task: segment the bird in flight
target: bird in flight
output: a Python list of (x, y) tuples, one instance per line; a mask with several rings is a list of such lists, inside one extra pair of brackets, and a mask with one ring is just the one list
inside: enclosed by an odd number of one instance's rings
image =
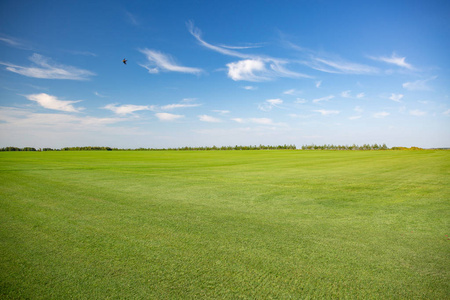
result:
[(127, 61), (124, 57), (123, 62), (126, 66), (127, 62)]

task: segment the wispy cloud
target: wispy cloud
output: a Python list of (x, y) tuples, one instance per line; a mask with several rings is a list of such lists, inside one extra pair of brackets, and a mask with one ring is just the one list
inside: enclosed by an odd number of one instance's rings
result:
[(263, 103), (258, 105), (258, 108), (263, 111), (269, 111), (273, 109), (273, 108), (278, 106), (282, 104), (283, 102), (283, 100), (281, 99), (268, 99)]
[(184, 115), (180, 115), (168, 113), (156, 113), (155, 116), (161, 121), (175, 121), (179, 119), (184, 118)]
[(318, 103), (324, 101), (328, 101), (334, 98), (336, 96), (332, 95), (330, 95), (325, 97), (319, 98), (312, 100), (313, 103)]
[(334, 114), (338, 114), (341, 112), (337, 110), (314, 110), (314, 112), (317, 112), (324, 116), (332, 115)]
[(232, 118), (231, 120), (236, 122), (239, 123), (243, 123), (246, 121), (242, 118)]
[(341, 97), (346, 98), (355, 98), (360, 99), (365, 97), (365, 93), (362, 92), (357, 94), (356, 96), (353, 96), (351, 92), (353, 91), (350, 90), (345, 91), (341, 92)]
[(359, 93), (356, 95), (356, 98), (360, 99), (365, 97), (365, 93), (363, 92)]
[(168, 55), (155, 50), (151, 50), (146, 48), (138, 50), (145, 55), (146, 55), (148, 62), (147, 64), (141, 64), (141, 66), (147, 69), (151, 73), (155, 74), (161, 72), (159, 71), (177, 72), (195, 74), (199, 74), (203, 72), (203, 70), (198, 68), (188, 67), (183, 66), (176, 64), (172, 57)]
[(302, 98), (298, 98), (293, 102), (299, 104), (303, 104), (307, 102), (307, 100)]
[(240, 58), (240, 61), (229, 63), (226, 65), (228, 68), (228, 77), (235, 81), (242, 80), (257, 82), (271, 80), (277, 77), (283, 77), (296, 78), (298, 77), (311, 78), (311, 76), (289, 70), (285, 66), (291, 62), (289, 60), (269, 57), (261, 55), (249, 54), (239, 52), (237, 48), (232, 49), (214, 45), (203, 40), (201, 31), (194, 26), (193, 22), (188, 22), (187, 25), (189, 31), (197, 40), (201, 45), (209, 49), (224, 55)]
[(362, 116), (353, 116), (349, 117), (349, 120), (354, 120), (362, 118)]
[(250, 90), (255, 90), (258, 88), (254, 86), (244, 86), (243, 89)]
[(386, 117), (390, 115), (390, 113), (386, 112), (382, 111), (384, 112), (378, 112), (373, 114), (374, 117), (377, 118), (382, 118)]
[[(127, 120), (124, 118), (100, 118), (88, 116), (83, 116), (61, 113), (35, 113), (25, 109), (9, 107), (0, 107), (0, 123), (14, 124), (15, 127), (22, 127), (26, 126), (30, 128), (34, 128), (37, 126), (48, 126), (58, 128), (73, 128), (74, 125), (79, 126), (106, 125), (121, 122)], [(79, 130), (86, 127), (78, 127)]]
[(37, 67), (25, 67), (3, 62), (0, 62), (0, 65), (5, 65), (7, 70), (15, 73), (30, 77), (48, 79), (56, 79), (79, 80), (87, 80), (91, 76), (96, 75), (92, 72), (87, 70), (80, 69), (72, 66), (67, 66), (59, 64), (53, 63), (50, 59), (43, 56), (39, 54), (34, 54), (29, 58)]
[(268, 118), (245, 118), (247, 119), (241, 118), (232, 118), (231, 120), (235, 121), (235, 122), (243, 124), (246, 123), (250, 123), (260, 125), (280, 126), (284, 126), (287, 124), (283, 123), (275, 123), (272, 119)]
[(354, 108), (355, 113), (356, 112), (359, 113), (363, 113), (364, 111), (361, 107), (357, 106)]
[(412, 70), (414, 69), (413, 66), (405, 61), (406, 57), (399, 57), (394, 52), (391, 56), (391, 57), (382, 56), (378, 57), (370, 56), (368, 57), (374, 60), (381, 61), (389, 64), (393, 64), (406, 69)]
[(70, 50), (65, 51), (67, 52), (74, 55), (89, 56), (93, 57), (97, 57), (97, 54), (94, 53), (89, 51), (84, 51)]
[(222, 122), (222, 120), (218, 118), (213, 117), (208, 115), (200, 115), (198, 116), (200, 121), (205, 122), (214, 123), (218, 123)]
[(402, 84), (403, 88), (404, 88), (411, 91), (431, 91), (432, 89), (427, 84), (428, 82), (436, 79), (437, 77), (438, 76), (434, 76), (432, 77), (427, 79), (414, 81), (415, 82), (406, 82)]
[(225, 45), (221, 44), (223, 45), (218, 45), (222, 48), (230, 49), (235, 50), (249, 49), (258, 48), (262, 47), (262, 44), (250, 44), (243, 46), (235, 46)]
[(351, 96), (351, 91), (349, 90), (345, 91), (344, 90), (341, 94), (341, 97), (348, 98), (352, 97)]
[(147, 106), (139, 105), (134, 105), (130, 104), (122, 105), (118, 106), (117, 104), (109, 104), (102, 108), (110, 110), (119, 115), (123, 115), (132, 114), (137, 111), (150, 110), (154, 110), (155, 108), (154, 106), (150, 106), (146, 105)]
[(9, 38), (1, 36), (0, 37), (0, 41), (5, 43), (11, 46), (18, 47), (22, 46), (21, 45), (21, 43), (17, 40), (13, 38)]
[(340, 58), (325, 58), (313, 55), (312, 55), (308, 61), (304, 61), (304, 64), (316, 70), (328, 73), (349, 74), (375, 74), (379, 72), (377, 68), (366, 65), (350, 62)]
[(316, 88), (319, 88), (321, 86), (322, 82), (323, 81), (316, 81), (315, 84)]
[(181, 108), (188, 108), (201, 106), (201, 104), (195, 104), (183, 103), (180, 103), (176, 104), (170, 104), (162, 106), (161, 109), (165, 110), (169, 110)]
[(301, 90), (293, 89), (289, 89), (291, 90), (287, 90), (282, 93), (288, 95), (294, 95), (292, 96), (302, 94), (302, 91)]
[[(297, 51), (302, 54), (304, 58), (301, 63), (313, 69), (324, 72), (328, 73), (347, 74), (375, 74), (379, 73), (379, 69), (375, 67), (349, 61), (342, 58), (337, 55), (321, 52), (316, 51), (303, 47), (301, 47), (289, 41), (283, 41), (287, 46)], [(315, 86), (320, 87), (321, 82)]]
[(94, 94), (99, 97), (103, 98), (107, 97), (106, 96), (102, 94), (97, 92), (96, 90), (94, 93)]
[(275, 125), (275, 124), (272, 119), (268, 118), (250, 118), (249, 121), (256, 124), (265, 125)]
[(80, 102), (81, 100), (74, 101), (62, 100), (57, 99), (56, 97), (45, 93), (40, 93), (42, 94), (33, 94), (24, 96), (28, 99), (28, 100), (37, 102), (40, 105), (45, 108), (55, 110), (69, 112), (79, 112), (84, 109), (82, 108), (76, 108), (71, 104)]
[(417, 109), (415, 110), (410, 110), (409, 113), (410, 115), (415, 116), (423, 116), (427, 114), (425, 111), (422, 111)]
[(445, 111), (442, 113), (445, 115), (450, 115), (450, 109), (449, 109)]
[(132, 25), (136, 26), (140, 25), (139, 24), (137, 17), (135, 15), (128, 11), (125, 11), (125, 14), (127, 19)]
[(230, 113), (230, 111), (228, 110), (214, 110), (212, 111), (223, 115), (226, 114)]
[(0, 35), (0, 42), (2, 42), (12, 47), (25, 50), (31, 50), (32, 48), (25, 42), (19, 39), (1, 34)]
[(398, 103), (402, 102), (401, 99), (405, 96), (402, 94), (398, 94), (392, 93), (390, 97), (388, 98), (391, 100), (396, 102), (400, 102)]

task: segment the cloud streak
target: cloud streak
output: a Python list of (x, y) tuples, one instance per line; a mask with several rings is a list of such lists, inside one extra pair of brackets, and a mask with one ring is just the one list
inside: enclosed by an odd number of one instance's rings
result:
[(161, 121), (169, 122), (178, 120), (179, 119), (184, 118), (184, 115), (180, 115), (168, 113), (156, 113), (155, 116)]
[(24, 96), (28, 99), (28, 100), (37, 102), (39, 105), (45, 108), (55, 110), (69, 112), (79, 112), (84, 108), (76, 108), (71, 104), (80, 102), (81, 100), (74, 101), (60, 100), (56, 98), (57, 97), (44, 93), (40, 93), (42, 94), (33, 94)]
[(54, 63), (50, 59), (43, 56), (35, 53), (29, 59), (38, 67), (26, 67), (12, 64), (4, 62), (0, 62), (0, 65), (5, 65), (7, 70), (24, 76), (36, 78), (49, 79), (83, 80), (87, 80), (92, 76), (96, 74), (90, 71), (77, 68), (72, 66), (68, 66)]
[(281, 99), (269, 99), (264, 102), (264, 103), (259, 105), (258, 108), (263, 111), (269, 111), (273, 109), (275, 107), (277, 107), (283, 103), (283, 100)]
[(341, 112), (337, 110), (314, 110), (314, 112), (317, 112), (324, 116), (332, 115), (337, 114), (338, 114)]
[(219, 123), (223, 121), (218, 118), (213, 117), (208, 115), (200, 115), (198, 116), (200, 121), (204, 122), (213, 123)]
[(369, 56), (370, 59), (380, 61), (390, 64), (393, 64), (406, 69), (413, 70), (414, 68), (413, 66), (405, 61), (406, 57), (398, 57), (394, 52), (391, 57), (381, 56), (382, 57), (377, 57)]
[(405, 96), (402, 94), (398, 94), (392, 93), (390, 97), (389, 98), (390, 100), (401, 103), (402, 102), (401, 99)]
[(336, 96), (332, 95), (330, 95), (325, 97), (319, 98), (312, 100), (313, 103), (318, 103), (324, 101), (328, 101), (334, 98)]
[(427, 85), (428, 82), (433, 80), (437, 78), (437, 76), (433, 76), (433, 77), (423, 80), (419, 80), (412, 82), (406, 82), (402, 84), (403, 88), (404, 88), (411, 91), (429, 91), (433, 90)]
[(107, 109), (113, 111), (115, 114), (122, 115), (132, 114), (137, 111), (150, 110), (154, 110), (154, 106), (131, 105), (131, 104), (117, 106), (117, 104), (109, 104), (102, 108)]
[(299, 77), (308, 78), (312, 78), (311, 76), (289, 70), (284, 66), (292, 62), (288, 60), (259, 55), (249, 54), (238, 52), (236, 47), (232, 48), (232, 49), (214, 45), (207, 42), (202, 38), (202, 32), (198, 28), (194, 26), (193, 22), (188, 22), (187, 25), (189, 31), (194, 38), (204, 47), (227, 56), (240, 58), (241, 60), (227, 64), (228, 70), (228, 77), (236, 81), (242, 80), (255, 82), (271, 80), (278, 77), (299, 78)]
[(155, 74), (161, 72), (159, 71), (174, 72), (186, 73), (193, 74), (199, 74), (203, 72), (203, 70), (199, 68), (187, 67), (176, 64), (172, 57), (168, 55), (158, 51), (145, 48), (138, 50), (145, 55), (149, 63), (142, 65), (141, 66), (147, 69), (150, 73)]

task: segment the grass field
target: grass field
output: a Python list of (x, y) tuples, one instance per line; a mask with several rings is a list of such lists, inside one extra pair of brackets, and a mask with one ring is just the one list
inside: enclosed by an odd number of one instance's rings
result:
[(137, 152), (3, 152), (0, 157), (0, 298), (57, 299), (77, 298), (172, 299), (182, 298), (319, 299), (339, 298), (360, 299), (450, 299), (450, 279), (450, 151), (221, 151)]

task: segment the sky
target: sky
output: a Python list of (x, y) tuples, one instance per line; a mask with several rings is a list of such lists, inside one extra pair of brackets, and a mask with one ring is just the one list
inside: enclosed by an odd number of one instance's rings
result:
[(1, 0), (0, 8), (0, 146), (37, 147), (105, 146), (123, 148), (160, 148), (194, 146), (275, 145), (292, 144), (297, 146), (330, 144), (341, 145), (386, 143), (388, 147), (450, 147), (450, 20), (450, 1), (426, 0), (335, 1), (331, 0), (187, 1), (94, 1), (47, 1)]

